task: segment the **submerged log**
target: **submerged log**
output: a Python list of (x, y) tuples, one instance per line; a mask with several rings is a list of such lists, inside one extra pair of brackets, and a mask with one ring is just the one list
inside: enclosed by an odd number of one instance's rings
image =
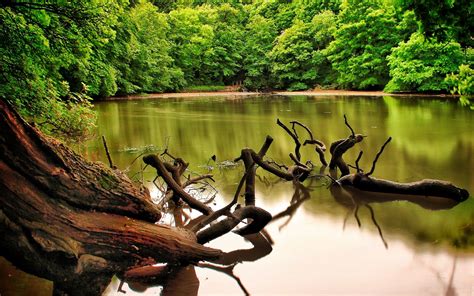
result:
[(459, 202), (466, 200), (469, 196), (469, 192), (465, 189), (456, 186), (449, 182), (440, 180), (426, 179), (420, 181), (408, 183), (402, 183), (371, 177), (366, 174), (360, 173), (353, 174), (342, 177), (338, 180), (338, 185), (353, 187), (363, 191), (407, 195), (432, 196), (446, 198)]
[(35, 128), (27, 124), (5, 101), (0, 101), (0, 216), (0, 255), (5, 257), (16, 266), (32, 274), (51, 280), (55, 283), (55, 293), (66, 293), (72, 295), (99, 295), (115, 273), (120, 273), (133, 266), (156, 262), (193, 262), (204, 259), (216, 259), (223, 253), (219, 250), (205, 247), (197, 243), (194, 234), (153, 223), (160, 219), (161, 214), (151, 201), (148, 191), (137, 187), (124, 175), (101, 164), (88, 162), (59, 142), (44, 136)]

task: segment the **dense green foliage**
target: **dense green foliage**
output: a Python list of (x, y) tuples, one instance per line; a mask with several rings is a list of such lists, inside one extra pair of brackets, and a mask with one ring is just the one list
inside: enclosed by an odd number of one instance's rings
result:
[(381, 2), (370, 0), (358, 1), (360, 0), (350, 0), (343, 3), (341, 12), (338, 18), (338, 27), (334, 35), (335, 40), (330, 44), (327, 50), (328, 56), (334, 68), (339, 74), (338, 82), (342, 87), (359, 89), (376, 88), (380, 88), (384, 86), (389, 78), (386, 57), (390, 52), (391, 48), (395, 46), (400, 39), (398, 35), (393, 7), (388, 6), (384, 7)]
[(409, 41), (400, 43), (399, 46), (393, 49), (391, 55), (387, 57), (390, 67), (390, 75), (392, 78), (386, 86), (386, 91), (417, 91), (421, 92), (432, 91), (448, 91), (447, 84), (444, 80), (446, 75), (457, 71), (463, 59), (462, 49), (458, 43), (452, 42), (446, 44), (437, 42), (433, 40), (427, 40), (421, 35), (416, 33), (411, 36)]
[(455, 92), (460, 93), (472, 92), (472, 61), (467, 53), (472, 45), (472, 1), (463, 0), (427, 1), (395, 0), (319, 0), (315, 1), (251, 0), (176, 0), (172, 1), (122, 0), (94, 0), (42, 2), (23, 2), (11, 0), (0, 3), (0, 97), (16, 105), (22, 113), (37, 122), (44, 130), (70, 136), (77, 136), (94, 122), (94, 115), (90, 110), (90, 97), (94, 98), (139, 93), (178, 91), (198, 85), (241, 85), (250, 90), (265, 90), (275, 88), (298, 90), (317, 88), (382, 89), (389, 91)]

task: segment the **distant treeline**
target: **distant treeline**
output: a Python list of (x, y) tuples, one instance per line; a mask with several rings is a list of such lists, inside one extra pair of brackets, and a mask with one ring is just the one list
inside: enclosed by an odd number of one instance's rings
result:
[[(414, 0), (249, 0), (245, 1), (187, 0), (124, 1), (119, 0), (45, 1), (9, 1), (0, 2), (0, 97), (14, 103), (27, 115), (41, 117), (50, 130), (63, 128), (65, 123), (72, 120), (74, 125), (86, 125), (90, 123), (86, 115), (75, 119), (75, 114), (87, 114), (88, 107), (77, 103), (86, 102), (88, 98), (140, 93), (177, 91), (190, 86), (240, 84), (248, 90), (284, 89), (299, 90), (318, 88), (359, 89), (383, 89), (390, 92), (454, 92), (465, 94), (473, 94), (473, 5), (471, 0), (418, 1)], [(66, 116), (71, 117), (62, 122), (55, 122), (57, 117)]]

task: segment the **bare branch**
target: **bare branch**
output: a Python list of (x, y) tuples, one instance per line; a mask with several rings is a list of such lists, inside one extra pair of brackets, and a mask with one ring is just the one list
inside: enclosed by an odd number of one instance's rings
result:
[(376, 164), (376, 161), (377, 163), (379, 157), (380, 157), (384, 150), (386, 145), (390, 142), (392, 138), (390, 136), (382, 146), (380, 150), (377, 154), (373, 162), (371, 170), (367, 173), (364, 175), (369, 176), (374, 172)]
[(363, 151), (360, 151), (358, 156), (355, 162), (356, 166), (357, 173), (361, 172), (361, 170), (359, 166), (359, 162), (363, 154)]
[(291, 152), (289, 155), (290, 159), (292, 159), (296, 165), (303, 167), (308, 168), (305, 164), (301, 163)]
[[(309, 135), (312, 142), (313, 140), (314, 142), (314, 138), (312, 133), (310, 129), (305, 125), (297, 121), (293, 121), (289, 122), (293, 125), (294, 128), (294, 125), (298, 125), (305, 129)], [(295, 133), (296, 135), (296, 132)]]
[(160, 175), (171, 189), (173, 190), (175, 194), (188, 204), (190, 207), (195, 209), (208, 216), (212, 211), (209, 207), (194, 198), (187, 193), (183, 189), (169, 174), (163, 163), (160, 158), (156, 155), (151, 154), (143, 157), (143, 161), (147, 164), (153, 167), (157, 170), (158, 175)]
[(353, 137), (355, 136), (355, 133), (353, 129), (349, 124), (347, 120), (347, 118), (345, 114), (344, 113), (344, 118), (346, 126), (349, 128)]
[(185, 188), (190, 185), (198, 183), (198, 182), (203, 180), (208, 179), (212, 180), (214, 183), (215, 181), (212, 174), (204, 174), (206, 175), (201, 175), (194, 178), (190, 178), (181, 186), (184, 188)]
[(103, 146), (104, 146), (107, 158), (108, 158), (110, 168), (115, 169), (116, 169), (116, 166), (114, 166), (109, 152), (105, 137), (106, 136), (102, 135)]
[(300, 150), (301, 144), (297, 135), (296, 132), (292, 132), (289, 128), (278, 119), (277, 120), (277, 124), (285, 130), (293, 139), (295, 143), (295, 154), (298, 160), (302, 159), (301, 158)]

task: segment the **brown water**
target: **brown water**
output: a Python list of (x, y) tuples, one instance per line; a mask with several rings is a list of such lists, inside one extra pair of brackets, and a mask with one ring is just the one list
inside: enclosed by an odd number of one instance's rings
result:
[[(378, 162), (374, 176), (407, 183), (425, 178), (443, 179), (474, 192), (474, 113), (449, 100), (394, 97), (277, 97), (246, 98), (203, 98), (105, 102), (95, 105), (99, 114), (98, 135), (105, 135), (114, 163), (120, 168), (127, 168), (133, 179), (153, 180), (153, 170), (146, 169), (144, 175), (139, 173), (142, 167), (140, 159), (133, 161), (140, 153), (168, 147), (171, 152), (191, 163), (190, 170), (203, 173), (211, 169), (216, 179), (215, 186), (219, 191), (214, 208), (220, 207), (232, 198), (238, 181), (243, 172), (242, 166), (223, 169), (208, 159), (215, 154), (219, 163), (237, 157), (244, 146), (259, 149), (266, 135), (272, 135), (274, 141), (267, 155), (278, 162), (289, 164), (288, 154), (295, 148), (292, 140), (276, 123), (277, 118), (286, 123), (295, 119), (310, 127), (316, 137), (329, 145), (332, 141), (346, 137), (350, 133), (342, 120), (345, 113), (355, 131), (369, 136), (344, 156), (349, 163), (353, 163), (359, 151), (365, 151), (359, 165), (369, 171), (374, 156), (389, 135), (393, 138)], [(474, 295), (474, 202), (472, 198), (455, 206), (440, 202), (416, 203), (405, 201), (376, 202), (372, 199), (348, 200), (331, 194), (324, 180), (313, 179), (304, 184), (311, 187), (309, 200), (301, 200), (292, 217), (286, 216), (271, 223), (266, 229), (273, 241), (273, 250), (258, 260), (236, 264), (234, 272), (251, 295)], [(202, 295), (244, 294), (234, 279), (223, 273), (207, 268), (196, 268), (185, 275), (189, 289)], [(295, 190), (290, 182), (279, 182), (263, 173), (265, 178), (257, 184), (257, 205), (276, 215), (288, 208)], [(208, 245), (228, 251), (252, 248), (252, 244), (231, 232)], [(101, 141), (96, 139), (79, 148), (88, 159), (106, 161)], [(308, 146), (302, 149), (303, 159), (319, 164), (317, 156)], [(158, 295), (163, 287), (148, 287), (144, 295)], [(113, 281), (105, 295), (116, 295), (117, 281)], [(354, 215), (355, 204), (359, 204), (360, 228)], [(127, 287), (127, 296), (137, 293)], [(151, 185), (152, 193), (157, 194)]]

